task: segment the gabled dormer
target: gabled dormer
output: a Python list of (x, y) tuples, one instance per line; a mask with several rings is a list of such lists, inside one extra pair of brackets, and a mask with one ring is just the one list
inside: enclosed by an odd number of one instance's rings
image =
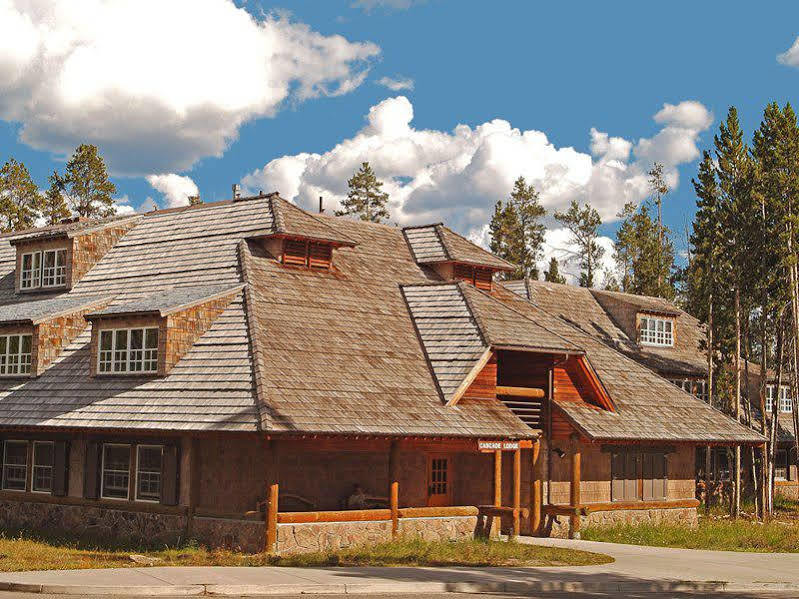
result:
[(92, 323), (90, 372), (91, 376), (165, 376), (211, 326), (216, 319), (242, 290), (243, 284), (233, 286), (227, 285), (179, 288), (148, 295), (140, 299), (110, 304), (103, 309), (86, 314), (84, 318)]
[(630, 339), (634, 340), (638, 345), (648, 350), (655, 349), (668, 349), (685, 345), (677, 341), (677, 323), (682, 313), (665, 299), (647, 296), (638, 296), (625, 293), (592, 290), (592, 293), (598, 302)]
[(84, 315), (90, 311), (105, 307), (110, 301), (110, 297), (65, 296), (34, 301), (28, 301), (0, 306), (0, 379), (5, 378), (33, 377), (42, 374), (68, 344), (69, 345), (87, 326)]
[(9, 241), (16, 249), (15, 288), (16, 293), (55, 292), (68, 291), (138, 222), (139, 216), (93, 220), (79, 218), (67, 219), (60, 224), (34, 230), (13, 237)]
[(251, 237), (262, 242), (265, 250), (280, 263), (288, 267), (322, 270), (329, 270), (333, 268), (335, 251), (342, 247), (354, 247), (357, 243), (339, 232), (322, 220), (284, 200), (276, 194), (269, 194), (269, 214), (271, 221), (268, 231)]
[(430, 266), (444, 281), (464, 281), (478, 288), (488, 291), (492, 290), (494, 273), (502, 271), (515, 271), (514, 265), (490, 253), (438, 222), (437, 224), (403, 228), (403, 232), (416, 262), (421, 265)]

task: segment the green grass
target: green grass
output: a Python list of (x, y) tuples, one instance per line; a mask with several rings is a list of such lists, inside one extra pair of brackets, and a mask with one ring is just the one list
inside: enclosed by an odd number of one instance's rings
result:
[(612, 558), (604, 555), (580, 551), (525, 545), (513, 542), (487, 541), (428, 542), (417, 540), (399, 540), (374, 546), (291, 556), (272, 556), (264, 554), (246, 554), (220, 549), (211, 550), (194, 543), (179, 547), (168, 547), (144, 549), (133, 545), (95, 541), (79, 540), (63, 535), (18, 532), (0, 532), (0, 571), (79, 569), (143, 567), (129, 558), (132, 553), (159, 558), (158, 566), (288, 566), (307, 567), (330, 566), (546, 566), (599, 564), (611, 562)]
[(702, 518), (697, 529), (684, 526), (663, 524), (659, 525), (646, 524), (588, 528), (583, 531), (582, 538), (589, 540), (663, 547), (675, 547), (695, 549), (753, 552), (799, 552), (799, 525), (773, 520), (767, 523), (745, 520), (720, 520)]

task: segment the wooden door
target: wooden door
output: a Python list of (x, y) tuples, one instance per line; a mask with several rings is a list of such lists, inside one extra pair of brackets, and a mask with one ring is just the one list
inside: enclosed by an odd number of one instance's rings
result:
[(452, 460), (449, 456), (440, 454), (432, 454), (428, 456), (427, 471), (428, 498), (427, 505), (432, 507), (447, 506), (452, 505)]

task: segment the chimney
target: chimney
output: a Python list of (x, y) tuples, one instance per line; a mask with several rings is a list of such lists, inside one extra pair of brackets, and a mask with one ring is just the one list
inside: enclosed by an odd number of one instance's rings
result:
[(241, 197), (241, 187), (239, 183), (232, 185), (232, 189), (233, 199), (240, 199)]
[(320, 214), (324, 213), (323, 201), (323, 197), (321, 196), (319, 196), (319, 208), (318, 210)]

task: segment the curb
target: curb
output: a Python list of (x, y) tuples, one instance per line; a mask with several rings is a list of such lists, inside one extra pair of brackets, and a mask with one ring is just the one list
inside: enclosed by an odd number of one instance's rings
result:
[(620, 594), (652, 592), (717, 593), (779, 591), (799, 591), (799, 583), (733, 583), (722, 581), (676, 581), (595, 583), (543, 581), (473, 582), (404, 582), (382, 583), (244, 585), (216, 584), (167, 585), (155, 586), (104, 586), (41, 584), (0, 581), (0, 592), (17, 592), (73, 596), (100, 595), (126, 596), (130, 597), (237, 596), (298, 595), (308, 594), (331, 595), (374, 595), (392, 593), (418, 594), (455, 593), (473, 594), (484, 593), (514, 593), (518, 594), (564, 592)]

